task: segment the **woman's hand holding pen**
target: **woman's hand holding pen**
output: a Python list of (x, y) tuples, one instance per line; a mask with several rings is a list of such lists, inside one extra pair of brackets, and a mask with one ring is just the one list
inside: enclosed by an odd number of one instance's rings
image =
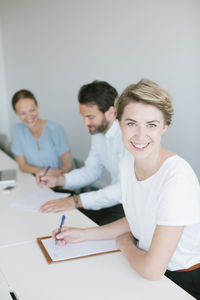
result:
[(67, 243), (71, 243), (82, 242), (86, 240), (86, 229), (77, 228), (67, 227), (62, 227), (61, 231), (59, 234), (60, 228), (56, 229), (52, 232), (52, 236), (55, 241), (57, 240), (58, 242), (58, 244), (63, 245)]

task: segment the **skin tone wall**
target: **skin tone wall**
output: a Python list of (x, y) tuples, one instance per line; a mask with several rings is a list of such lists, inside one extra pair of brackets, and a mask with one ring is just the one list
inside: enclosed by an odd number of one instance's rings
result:
[[(189, 161), (200, 178), (200, 162), (199, 158), (200, 142), (198, 138), (198, 120), (200, 87), (198, 83), (200, 78), (199, 57), (200, 20), (198, 14), (200, 7), (200, 2), (195, 0), (158, 1), (160, 0), (140, 1), (93, 1), (66, 1), (60, 0), (59, 5), (53, 1), (35, 1), (29, 2), (22, 0), (15, 3), (10, 1), (1, 0), (2, 31), (7, 84), (7, 104), (9, 108), (11, 95), (22, 87), (33, 90), (40, 103), (41, 116), (61, 123), (67, 132), (74, 156), (83, 160), (87, 157), (90, 141), (90, 137), (79, 114), (77, 95), (80, 86), (95, 79), (106, 80), (116, 87), (119, 93), (130, 83), (138, 81), (142, 77), (150, 78), (170, 90), (174, 101), (175, 115), (174, 122), (164, 138), (164, 145), (182, 156)], [(17, 119), (13, 117), (13, 113), (10, 108), (9, 124), (12, 128)], [(185, 136), (181, 140), (180, 136)]]

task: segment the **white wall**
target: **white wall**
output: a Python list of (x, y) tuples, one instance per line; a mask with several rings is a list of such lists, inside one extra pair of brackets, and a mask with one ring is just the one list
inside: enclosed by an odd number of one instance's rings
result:
[[(199, 82), (200, 78), (199, 40), (200, 34), (200, 0), (194, 0), (100, 0), (37, 0), (33, 1), (23, 0), (14, 1), (10, 0), (1, 0), (2, 8), (2, 28), (7, 80), (8, 106), (13, 93), (20, 88), (28, 88), (34, 92), (39, 101), (41, 117), (56, 120), (63, 124), (68, 134), (74, 156), (85, 159), (88, 151), (90, 138), (86, 129), (82, 125), (78, 110), (77, 93), (80, 86), (95, 79), (106, 80), (115, 86), (120, 93), (128, 84), (138, 81), (142, 76), (156, 81), (171, 92), (174, 100), (175, 114), (173, 125), (166, 134), (164, 142), (165, 146), (179, 154), (189, 161), (200, 177), (200, 140), (198, 134), (199, 120), (198, 116), (200, 108), (199, 100), (200, 88)], [(10, 112), (10, 117), (9, 121), (12, 126), (16, 119), (12, 120), (14, 114)]]
[(4, 134), (8, 136), (10, 136), (10, 128), (11, 124), (9, 116), (9, 108), (7, 104), (7, 97), (8, 99), (6, 84), (6, 77), (5, 70), (4, 57), (2, 40), (2, 36), (1, 19), (1, 15), (0, 17), (0, 134)]

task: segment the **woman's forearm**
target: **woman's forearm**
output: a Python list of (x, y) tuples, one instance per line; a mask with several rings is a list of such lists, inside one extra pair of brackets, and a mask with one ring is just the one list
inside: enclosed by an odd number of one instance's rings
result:
[(39, 173), (40, 167), (30, 165), (26, 164), (22, 165), (19, 165), (20, 170), (23, 172), (31, 174), (36, 174), (38, 171)]
[(69, 151), (65, 153), (60, 157), (62, 166), (61, 167), (62, 173), (67, 173), (71, 171), (73, 167), (72, 158), (72, 156), (71, 151)]
[(130, 231), (130, 229), (127, 221), (126, 218), (122, 218), (122, 219), (116, 221), (109, 224), (97, 227), (92, 228), (88, 228), (84, 230), (85, 240), (97, 240), (110, 239), (114, 239), (118, 236)]

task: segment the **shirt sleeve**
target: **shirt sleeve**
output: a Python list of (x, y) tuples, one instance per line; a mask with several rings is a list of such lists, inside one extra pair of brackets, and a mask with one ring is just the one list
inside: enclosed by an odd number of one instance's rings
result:
[(57, 124), (57, 125), (52, 132), (52, 139), (55, 145), (57, 152), (59, 155), (60, 156), (66, 152), (68, 152), (70, 149), (69, 143), (67, 137), (67, 136), (63, 128), (60, 124)]
[(98, 210), (102, 208), (113, 206), (118, 204), (121, 203), (121, 189), (119, 181), (118, 183), (111, 185), (108, 186), (97, 191), (89, 192), (81, 194), (80, 195), (81, 200), (83, 208), (88, 209)]
[(164, 225), (172, 225), (176, 226), (187, 225), (196, 223), (200, 222), (200, 189), (198, 181), (196, 177), (188, 174), (188, 177), (182, 176), (177, 177), (179, 178), (171, 178), (165, 185), (160, 195), (160, 199), (157, 216), (157, 224)]
[(23, 147), (23, 144), (21, 140), (22, 134), (22, 129), (20, 125), (21, 124), (17, 124), (16, 126), (15, 124), (13, 135), (12, 148), (11, 148), (14, 155), (24, 156), (25, 154)]
[(84, 187), (94, 182), (99, 179), (102, 173), (103, 169), (103, 165), (99, 156), (96, 150), (92, 138), (92, 145), (87, 159), (85, 162), (85, 166), (81, 168), (72, 170), (71, 172), (65, 174), (66, 184), (65, 183), (65, 188), (72, 189), (76, 189)]

